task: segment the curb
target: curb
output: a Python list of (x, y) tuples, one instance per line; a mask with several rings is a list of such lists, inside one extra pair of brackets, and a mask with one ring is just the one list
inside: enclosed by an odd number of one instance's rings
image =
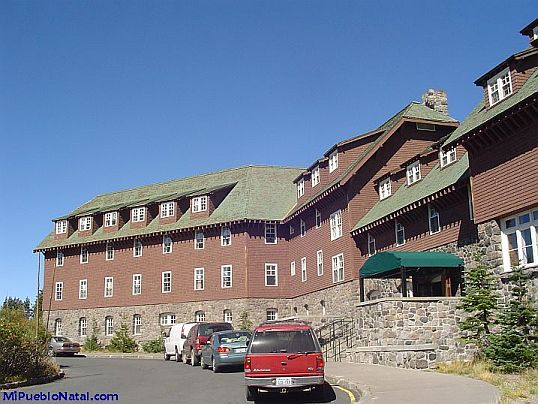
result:
[(365, 389), (357, 384), (350, 381), (339, 376), (327, 375), (325, 375), (325, 380), (331, 384), (337, 385), (351, 391), (355, 397), (355, 404), (362, 400), (367, 398), (368, 395)]
[(61, 370), (56, 374), (27, 380), (23, 381), (15, 382), (10, 383), (0, 384), (0, 390), (6, 390), (35, 385), (45, 384), (63, 378), (66, 374)]
[(83, 353), (88, 358), (111, 359), (162, 359), (162, 354), (157, 355), (145, 354), (127, 354), (129, 353), (123, 354), (101, 354)]

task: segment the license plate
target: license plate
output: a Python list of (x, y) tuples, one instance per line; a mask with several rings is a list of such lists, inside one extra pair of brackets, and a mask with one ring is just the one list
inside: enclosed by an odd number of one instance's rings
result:
[(292, 379), (290, 378), (276, 378), (276, 385), (278, 386), (287, 385), (291, 385), (292, 383)]
[(240, 353), (242, 353), (246, 352), (246, 348), (237, 348), (236, 347), (235, 352)]

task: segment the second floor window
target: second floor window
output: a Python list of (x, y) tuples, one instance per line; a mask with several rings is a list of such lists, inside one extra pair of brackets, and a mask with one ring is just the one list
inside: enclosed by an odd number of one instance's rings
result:
[(169, 236), (163, 236), (163, 254), (168, 254), (172, 253), (172, 238)]
[(391, 195), (391, 182), (390, 178), (386, 178), (379, 183), (379, 194), (380, 200), (384, 199)]
[(333, 283), (335, 283), (340, 282), (344, 280), (344, 258), (343, 254), (339, 254), (337, 255), (332, 257), (332, 265)]
[(395, 236), (396, 244), (397, 246), (405, 244), (405, 230), (404, 225), (397, 221), (395, 223)]
[(337, 169), (338, 167), (338, 153), (339, 152), (335, 151), (329, 155), (329, 172), (331, 173)]
[(111, 227), (116, 225), (117, 223), (117, 212), (109, 212), (105, 214), (104, 219), (104, 226), (107, 227)]
[(64, 264), (64, 253), (61, 251), (57, 251), (56, 262), (56, 266), (59, 267), (63, 266)]
[(510, 95), (512, 92), (512, 87), (510, 71), (507, 67), (506, 69), (489, 80), (487, 82), (490, 106), (491, 106)]
[(113, 243), (109, 242), (107, 243), (106, 244), (106, 260), (109, 261), (114, 259), (114, 247)]
[(320, 183), (320, 169), (318, 165), (312, 172), (311, 180), (312, 184), (312, 187), (314, 187)]
[(321, 220), (322, 222), (321, 215), (321, 211), (317, 209), (315, 211), (315, 218), (316, 228), (319, 228), (321, 225)]
[(295, 276), (296, 274), (296, 262), (294, 261), (293, 260), (290, 264), (290, 274), (291, 276)]
[(231, 245), (231, 231), (229, 227), (222, 227), (221, 230), (221, 246), (227, 246)]
[(265, 244), (277, 244), (277, 231), (276, 224), (272, 223), (266, 223), (265, 226)]
[(162, 272), (162, 293), (167, 293), (171, 292), (171, 271), (164, 271), (166, 272)]
[(135, 295), (140, 295), (141, 293), (141, 274), (135, 274), (133, 275), (132, 290), (132, 294)]
[(331, 238), (332, 241), (341, 237), (343, 233), (342, 228), (342, 221), (341, 210), (339, 210), (330, 215)]
[(304, 195), (304, 189), (305, 191), (304, 183), (304, 179), (301, 179), (297, 184), (297, 197), (299, 198)]
[(306, 257), (302, 257), (304, 258), (301, 258), (301, 278), (302, 282), (305, 282), (307, 279), (307, 268)]
[(170, 217), (174, 216), (175, 212), (175, 203), (173, 202), (166, 202), (160, 204), (160, 217), (163, 218)]
[(83, 217), (79, 219), (79, 230), (82, 231), (86, 231), (91, 230), (92, 226), (92, 217)]
[(61, 301), (63, 298), (63, 282), (56, 282), (55, 287), (55, 300), (57, 301)]
[(195, 239), (194, 248), (197, 249), (204, 249), (205, 241), (204, 235), (202, 232), (198, 232), (196, 233), (195, 234)]
[(63, 234), (67, 233), (68, 221), (66, 220), (60, 220), (56, 222), (56, 234)]
[(322, 276), (323, 274), (323, 252), (324, 251), (321, 250), (317, 251), (317, 272), (318, 276)]
[(113, 295), (113, 277), (105, 277), (104, 296), (105, 297), (112, 297)]
[(421, 162), (417, 161), (407, 166), (406, 174), (407, 176), (407, 184), (410, 185), (420, 180), (421, 178), (420, 167), (420, 163)]
[(192, 198), (192, 211), (193, 213), (205, 211), (207, 210), (207, 196), (199, 196), (201, 197), (196, 197)]
[(83, 264), (88, 263), (89, 261), (89, 252), (87, 248), (81, 248), (80, 255), (80, 263)]
[(306, 235), (306, 225), (304, 220), (302, 219), (300, 219), (300, 236), (303, 237)]
[(371, 256), (375, 254), (376, 252), (376, 242), (374, 237), (369, 233), (368, 234), (368, 255)]
[(133, 223), (146, 221), (145, 220), (146, 208), (144, 207), (140, 207), (136, 208), (133, 208), (131, 211), (131, 218)]
[(232, 266), (230, 265), (223, 265), (221, 268), (221, 287), (224, 288), (231, 288), (232, 286)]
[(87, 297), (87, 280), (85, 279), (79, 281), (79, 299), (86, 299)]
[(139, 240), (134, 240), (133, 247), (133, 257), (140, 257), (142, 256), (143, 246), (141, 241)]
[(431, 205), (428, 205), (429, 227), (430, 234), (434, 234), (439, 232), (440, 230), (440, 220), (439, 213), (435, 207)]
[(265, 286), (278, 286), (278, 268), (277, 264), (267, 264), (266, 262), (265, 267)]
[(205, 269), (203, 268), (195, 268), (194, 271), (194, 290), (204, 290), (205, 284)]

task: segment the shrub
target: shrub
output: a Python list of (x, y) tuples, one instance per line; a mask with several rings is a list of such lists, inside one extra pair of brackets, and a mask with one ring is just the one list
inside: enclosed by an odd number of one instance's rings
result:
[(142, 348), (144, 352), (153, 353), (159, 353), (164, 352), (164, 342), (162, 338), (158, 338), (158, 339), (147, 341), (142, 344)]
[(83, 346), (85, 351), (98, 351), (102, 349), (102, 346), (98, 340), (97, 335), (97, 334), (99, 330), (95, 321), (93, 323), (92, 332), (91, 336), (87, 338)]
[(251, 320), (249, 318), (248, 312), (244, 311), (240, 314), (239, 323), (238, 325), (240, 330), (252, 330), (253, 324)]
[(128, 326), (124, 323), (122, 323), (119, 329), (115, 333), (113, 337), (110, 342), (110, 345), (106, 347), (108, 350), (117, 352), (128, 353), (133, 352), (137, 349), (137, 345), (136, 341), (129, 336), (128, 330)]

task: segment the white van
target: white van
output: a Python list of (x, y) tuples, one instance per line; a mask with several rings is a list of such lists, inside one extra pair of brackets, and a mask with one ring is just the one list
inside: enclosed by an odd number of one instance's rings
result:
[(181, 354), (183, 347), (183, 345), (191, 328), (197, 323), (195, 322), (191, 322), (187, 323), (180, 323), (173, 325), (165, 335), (164, 344), (165, 351), (164, 354), (164, 359), (169, 361), (171, 357), (174, 357), (177, 362), (181, 362), (182, 358)]

